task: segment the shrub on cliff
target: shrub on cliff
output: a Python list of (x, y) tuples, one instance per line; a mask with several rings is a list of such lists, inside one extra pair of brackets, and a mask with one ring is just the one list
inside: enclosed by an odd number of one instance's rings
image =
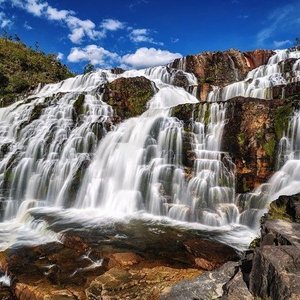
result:
[(6, 105), (13, 101), (19, 95), (35, 87), (39, 83), (45, 84), (60, 81), (73, 76), (66, 66), (59, 62), (54, 54), (46, 54), (38, 50), (34, 50), (28, 47), (19, 40), (13, 40), (6, 37), (0, 37), (0, 106)]

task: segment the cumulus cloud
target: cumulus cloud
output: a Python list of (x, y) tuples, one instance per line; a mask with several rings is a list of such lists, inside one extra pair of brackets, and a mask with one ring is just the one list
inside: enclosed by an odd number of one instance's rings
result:
[(85, 62), (83, 61), (89, 62), (95, 65), (96, 66), (103, 66), (101, 67), (109, 66), (114, 63), (118, 63), (120, 59), (118, 55), (103, 48), (96, 45), (89, 45), (83, 48), (78, 47), (74, 47), (72, 48), (70, 53), (67, 58), (69, 62)]
[(136, 52), (131, 54), (127, 54), (122, 57), (115, 53), (103, 48), (103, 47), (92, 44), (85, 47), (73, 47), (70, 52), (67, 58), (68, 61), (73, 63), (84, 62), (89, 62), (96, 66), (103, 67), (110, 67), (113, 65), (119, 65), (126, 69), (132, 68), (139, 69), (143, 68), (156, 66), (161, 65), (165, 65), (170, 62), (177, 58), (183, 57), (180, 53), (174, 53), (170, 52), (170, 51), (152, 48), (139, 48)]
[(64, 58), (64, 54), (60, 52), (58, 52), (57, 56), (57, 60), (62, 60)]
[(6, 15), (4, 12), (0, 12), (0, 28), (3, 29), (11, 26), (13, 23)]
[(118, 30), (124, 28), (124, 23), (121, 22), (115, 19), (104, 19), (99, 29), (93, 21), (88, 19), (84, 20), (77, 17), (74, 11), (70, 10), (60, 10), (50, 5), (46, 1), (42, 0), (9, 0), (13, 6), (26, 10), (27, 12), (36, 16), (46, 18), (47, 20), (60, 22), (66, 25), (70, 32), (68, 36), (71, 41), (76, 44), (80, 44), (84, 39), (96, 40), (102, 38), (106, 36), (107, 31), (113, 31)]
[(38, 0), (27, 0), (25, 4), (25, 7), (28, 12), (31, 13), (36, 16), (41, 16), (43, 12), (44, 9), (47, 8), (48, 4), (47, 2), (41, 2)]
[(273, 42), (275, 47), (278, 48), (285, 46), (288, 46), (293, 44), (294, 43), (290, 40), (283, 40), (279, 41), (275, 41)]
[(50, 20), (63, 20), (65, 19), (75, 12), (72, 11), (66, 10), (59, 10), (53, 7), (49, 6), (48, 5), (46, 12), (46, 17)]
[(115, 31), (117, 30), (122, 29), (126, 26), (125, 25), (124, 23), (119, 21), (120, 20), (112, 19), (104, 19), (102, 22), (101, 26), (104, 30), (111, 31)]
[(160, 45), (163, 45), (163, 43), (159, 42), (157, 42), (150, 36), (151, 32), (149, 29), (142, 28), (140, 29), (134, 29), (130, 32), (129, 36), (130, 40), (136, 43), (146, 42), (148, 43)]
[(101, 38), (105, 36), (105, 33), (102, 31), (96, 30), (96, 26), (95, 23), (88, 19), (86, 20), (82, 20), (74, 16), (68, 16), (67, 20), (66, 18), (66, 23), (69, 28), (71, 32), (69, 35), (70, 40), (74, 43), (81, 43), (82, 39), (85, 37), (87, 37), (93, 40), (95, 40)]
[(183, 56), (179, 53), (173, 53), (169, 51), (160, 49), (150, 48), (142, 47), (144, 48), (139, 48), (135, 53), (131, 54), (124, 55), (121, 60), (122, 63), (127, 65), (128, 66), (139, 69), (142, 68), (151, 67), (160, 65), (164, 65), (171, 62), (172, 61), (177, 58), (181, 58)]

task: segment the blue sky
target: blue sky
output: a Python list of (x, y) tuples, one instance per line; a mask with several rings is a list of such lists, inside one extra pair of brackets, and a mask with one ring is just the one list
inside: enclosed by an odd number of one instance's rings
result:
[(90, 62), (100, 68), (108, 68), (114, 66), (121, 66), (125, 68), (140, 68), (154, 65), (165, 64), (177, 57), (198, 53), (204, 51), (233, 49), (248, 50), (260, 48), (283, 48), (291, 46), (295, 38), (300, 35), (300, 1), (272, 0), (187, 0), (183, 1), (169, 0), (56, 0), (0, 0), (0, 28), (11, 34), (18, 34), (27, 45), (34, 45), (36, 41), (46, 53), (56, 53), (61, 60), (73, 70), (80, 73), (84, 65)]

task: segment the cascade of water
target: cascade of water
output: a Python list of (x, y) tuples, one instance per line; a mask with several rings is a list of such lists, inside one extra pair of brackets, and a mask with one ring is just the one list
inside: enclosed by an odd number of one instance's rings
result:
[(279, 145), (278, 166), (279, 170), (272, 177), (269, 182), (268, 201), (276, 200), (280, 195), (291, 195), (296, 194), (300, 192), (300, 111), (296, 110), (289, 123), (288, 129), (286, 134), (282, 138)]
[[(0, 110), (0, 185), (4, 206), (4, 220), (16, 218), (21, 222), (29, 209), (36, 206), (94, 208), (108, 215), (127, 214), (142, 210), (155, 215), (164, 216), (181, 221), (198, 222), (211, 226), (219, 226), (235, 223), (251, 225), (250, 218), (254, 219), (258, 209), (264, 208), (263, 199), (261, 205), (254, 201), (249, 202), (247, 211), (240, 215), (234, 201), (235, 195), (234, 166), (227, 154), (222, 152), (221, 144), (226, 117), (227, 104), (215, 102), (239, 95), (259, 95), (264, 98), (268, 98), (267, 89), (271, 86), (287, 82), (292, 79), (285, 74), (280, 75), (284, 67), (281, 59), (294, 58), (292, 70), (294, 78), (299, 78), (299, 52), (278, 51), (270, 60), (267, 66), (260, 67), (250, 72), (245, 80), (221, 89), (215, 87), (208, 97), (208, 102), (200, 105), (199, 114), (194, 115), (188, 133), (182, 122), (172, 116), (172, 108), (181, 104), (199, 102), (195, 97), (197, 81), (194, 75), (167, 67), (159, 67), (136, 71), (127, 71), (120, 75), (103, 70), (69, 79), (57, 84), (52, 84), (41, 87), (30, 97)], [(112, 108), (102, 101), (102, 94), (100, 86), (120, 77), (134, 77), (144, 76), (152, 81), (156, 93), (149, 103), (149, 109), (141, 116), (127, 120), (119, 125), (114, 131), (106, 132), (111, 128), (110, 118), (113, 114)], [(282, 142), (282, 157), (297, 157), (298, 140), (294, 138), (298, 133), (296, 122), (290, 125), (289, 134)], [(188, 168), (183, 162), (183, 156), (186, 151), (184, 140), (188, 136), (194, 158), (193, 168)], [(172, 86), (184, 75), (186, 90)], [(275, 189), (275, 195), (281, 188), (283, 183), (296, 183), (296, 174), (290, 182), (284, 178), (279, 179), (281, 187)], [(181, 69), (185, 69), (186, 60), (181, 59)], [(30, 225), (42, 230), (43, 226)]]
[[(214, 101), (224, 101), (239, 96), (266, 99), (272, 99), (272, 87), (298, 81), (300, 80), (300, 51), (278, 50), (269, 60), (267, 65), (263, 65), (249, 72), (245, 80), (233, 83), (222, 88), (217, 88), (213, 90), (209, 96), (210, 99)], [(292, 63), (292, 67), (290, 71), (285, 71), (290, 69), (284, 67), (292, 62), (284, 62), (288, 59), (293, 59)]]
[[(108, 117), (112, 115), (112, 109), (97, 96), (89, 95), (81, 95), (77, 93), (69, 93), (62, 96), (57, 94), (50, 100), (44, 97), (33, 99), (30, 104), (22, 101), (10, 109), (4, 108), (0, 128), (2, 138), (1, 149), (5, 146), (8, 153), (0, 163), (1, 179), (1, 187), (4, 192), (9, 188), (5, 213), (5, 219), (16, 217), (16, 212), (22, 208), (24, 211), (33, 206), (46, 204), (51, 205), (59, 205), (68, 198), (67, 193), (71, 193), (73, 180), (83, 169), (85, 162), (90, 159), (89, 154), (94, 151), (98, 140), (105, 132), (105, 123)], [(80, 96), (84, 101), (82, 105), (82, 119), (77, 115), (74, 107)]]
[(154, 81), (156, 86), (161, 89), (160, 93), (164, 97), (154, 97), (151, 103), (152, 107), (168, 109), (168, 107), (191, 101), (195, 103), (196, 99), (181, 89), (168, 86), (170, 85), (179, 72), (181, 76), (185, 76), (188, 83), (195, 86), (196, 80), (193, 75), (166, 67), (157, 67), (144, 70), (125, 72), (120, 76), (104, 70), (75, 77), (56, 84), (51, 84), (38, 88), (33, 95), (9, 107), (0, 109), (0, 134), (2, 138), (0, 144), (2, 158), (0, 162), (0, 186), (3, 198), (2, 207), (4, 207), (4, 219), (8, 220), (25, 213), (29, 209), (36, 206), (72, 206), (79, 186), (80, 179), (84, 174), (99, 141), (111, 126), (110, 119), (113, 114), (112, 108), (102, 101), (102, 93), (98, 87), (119, 77), (144, 76)]

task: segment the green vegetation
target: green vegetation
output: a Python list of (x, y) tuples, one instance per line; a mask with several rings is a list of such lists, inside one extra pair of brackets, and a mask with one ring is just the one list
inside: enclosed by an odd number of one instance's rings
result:
[(274, 154), (276, 145), (276, 141), (274, 139), (270, 139), (270, 140), (266, 142), (263, 146), (263, 148), (268, 156), (272, 159), (274, 158)]
[(249, 246), (250, 249), (254, 249), (258, 247), (260, 247), (260, 237), (257, 237), (253, 240), (252, 241)]
[(292, 221), (291, 216), (290, 217), (286, 211), (286, 205), (278, 205), (275, 201), (270, 204), (270, 208), (268, 212), (268, 219), (278, 219), (288, 221)]
[(237, 136), (237, 140), (240, 147), (242, 147), (245, 143), (245, 134), (243, 133), (239, 133)]
[(210, 107), (206, 107), (204, 114), (204, 120), (203, 120), (205, 125), (208, 125), (210, 120)]
[(36, 45), (36, 50), (31, 49), (21, 42), (19, 38), (14, 39), (7, 37), (0, 37), (0, 106), (5, 106), (10, 104), (15, 101), (16, 97), (24, 93), (38, 85), (38, 83), (46, 84), (63, 80), (70, 77), (74, 76), (68, 69), (67, 67), (57, 60), (56, 55), (52, 54), (46, 54), (40, 51)]
[(286, 128), (287, 128), (290, 116), (292, 115), (293, 109), (291, 106), (287, 105), (283, 106), (276, 109), (274, 123), (276, 138), (279, 140), (282, 136)]
[(95, 71), (95, 68), (93, 64), (90, 63), (88, 64), (84, 67), (83, 73), (85, 74)]
[(207, 83), (208, 84), (213, 84), (215, 82), (215, 78), (211, 77), (207, 77), (205, 78), (201, 78), (200, 81), (201, 84)]

